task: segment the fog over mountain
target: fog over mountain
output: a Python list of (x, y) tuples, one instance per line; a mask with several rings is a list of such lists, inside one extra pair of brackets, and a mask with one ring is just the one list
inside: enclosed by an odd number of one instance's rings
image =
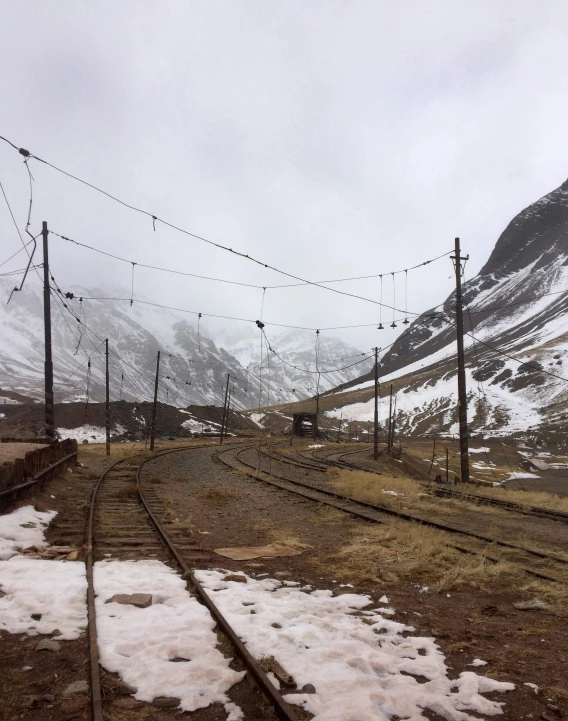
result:
[[(315, 334), (305, 331), (290, 331), (271, 335), (270, 341), (277, 356), (264, 348), (262, 370), (260, 366), (260, 332), (256, 327), (211, 338), (205, 325), (199, 327), (180, 313), (143, 304), (141, 295), (131, 306), (128, 301), (106, 300), (79, 300), (85, 298), (124, 297), (128, 293), (114, 288), (91, 289), (72, 287), (73, 300), (52, 295), (53, 345), (56, 401), (84, 400), (88, 389), (91, 400), (104, 401), (105, 366), (103, 340), (109, 337), (111, 400), (150, 400), (153, 396), (157, 350), (161, 351), (159, 400), (179, 406), (189, 405), (223, 404), (227, 373), (236, 408), (249, 408), (270, 403), (284, 403), (313, 396), (318, 388), (315, 357)], [(42, 285), (32, 272), (21, 292), (14, 293), (9, 304), (5, 303), (14, 287), (13, 279), (0, 277), (0, 337), (0, 387), (42, 399), (43, 387), (44, 340)], [(352, 365), (367, 355), (338, 339), (327, 336), (319, 345), (320, 391), (354, 379), (369, 362)], [(333, 370), (347, 365), (353, 366), (342, 371)]]

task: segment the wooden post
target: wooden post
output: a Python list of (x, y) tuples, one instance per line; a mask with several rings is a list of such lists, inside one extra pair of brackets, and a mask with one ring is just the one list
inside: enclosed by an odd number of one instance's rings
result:
[(393, 392), (393, 387), (391, 383), (390, 388), (389, 413), (388, 427), (387, 446), (387, 451), (390, 452), (392, 448), (392, 414)]
[(43, 265), (44, 287), (43, 291), (44, 309), (44, 329), (45, 351), (44, 376), (45, 390), (45, 410), (46, 430), (45, 435), (51, 441), (55, 441), (54, 407), (53, 384), (52, 342), (51, 325), (50, 296), (50, 279), (48, 249), (48, 231), (47, 222), (43, 220), (42, 227), (43, 253)]
[(227, 404), (229, 389), (230, 374), (228, 372), (227, 377), (225, 393), (222, 420), (221, 429), (220, 444), (224, 443), (223, 442), (225, 425), (226, 420), (227, 408)]
[(449, 482), (449, 451), (447, 445), (446, 447), (446, 484), (450, 483)]
[(374, 378), (375, 383), (374, 384), (374, 449), (373, 456), (374, 460), (378, 460), (379, 453), (378, 440), (378, 404), (379, 392), (378, 369), (378, 348), (375, 346), (374, 353), (375, 357)]
[(106, 455), (110, 457), (110, 393), (109, 370), (109, 354), (108, 337), (105, 341), (105, 350), (106, 372), (106, 391), (105, 414), (106, 436)]
[(153, 451), (154, 449), (155, 427), (156, 421), (159, 377), (160, 351), (158, 351), (157, 356), (157, 361), (155, 382), (154, 397), (153, 405), (151, 422), (150, 439), (150, 450)]
[(428, 475), (430, 475), (435, 459), (436, 441), (436, 437), (434, 436), (433, 444), (432, 459), (430, 467), (428, 473)]
[(463, 308), (461, 280), (462, 270), (461, 266), (460, 239), (455, 238), (455, 256), (451, 256), (455, 263), (456, 286), (456, 322), (458, 378), (458, 407), (460, 438), (460, 457), (461, 479), (464, 484), (469, 482), (468, 422), (467, 417), (467, 395), (465, 371), (464, 341)]

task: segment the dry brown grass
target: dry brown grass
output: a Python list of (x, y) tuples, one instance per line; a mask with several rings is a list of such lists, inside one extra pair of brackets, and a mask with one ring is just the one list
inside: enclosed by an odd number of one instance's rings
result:
[(334, 524), (343, 522), (346, 517), (345, 513), (333, 507), (318, 503), (317, 512), (318, 521), (325, 524)]
[(477, 488), (471, 488), (467, 487), (467, 492), (509, 501), (520, 504), (524, 506), (535, 506), (558, 511), (568, 512), (568, 498), (545, 492), (515, 490), (506, 488), (491, 487)]
[(423, 499), (427, 499), (428, 495), (418, 483), (408, 478), (376, 474), (360, 471), (331, 468), (326, 471), (326, 476), (331, 479), (331, 484), (334, 489), (342, 493), (364, 501), (398, 509), (406, 508), (417, 505)]
[(122, 499), (130, 499), (138, 497), (138, 488), (136, 483), (132, 482), (133, 483), (129, 483), (122, 488), (117, 491), (116, 496)]
[(335, 564), (338, 574), (354, 583), (366, 581), (383, 581), (395, 573), (397, 578), (428, 584), (440, 590), (468, 587), (487, 589), (521, 584), (526, 578), (519, 568), (504, 561), (491, 562), (483, 555), (473, 555), (461, 553), (447, 545), (447, 536), (441, 532), (424, 526), (412, 525), (402, 522), (394, 522), (387, 525), (368, 528), (364, 531), (356, 530)]
[(278, 544), (299, 550), (307, 549), (312, 547), (311, 545), (304, 542), (297, 536), (290, 534), (288, 531), (279, 529), (272, 529), (268, 534), (270, 543)]
[(233, 492), (221, 489), (212, 489), (208, 491), (200, 494), (200, 498), (210, 505), (218, 506), (223, 505), (227, 503), (231, 500), (235, 498), (235, 494)]
[(254, 529), (261, 531), (266, 534), (267, 543), (273, 543), (300, 550), (311, 548), (311, 546), (303, 541), (297, 536), (291, 534), (285, 529), (279, 529), (274, 527), (274, 523), (268, 519), (257, 519), (252, 524)]
[(543, 687), (540, 691), (541, 695), (550, 700), (555, 701), (559, 701), (564, 702), (568, 701), (568, 692), (565, 688), (550, 686), (548, 687)]
[(191, 513), (186, 514), (183, 518), (179, 518), (176, 507), (171, 499), (165, 499), (164, 504), (167, 514), (171, 519), (173, 524), (186, 530), (190, 534), (195, 534), (195, 527)]

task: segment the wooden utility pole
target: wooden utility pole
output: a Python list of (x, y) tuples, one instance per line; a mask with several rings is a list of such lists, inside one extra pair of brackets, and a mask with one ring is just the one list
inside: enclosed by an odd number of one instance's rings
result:
[(230, 374), (228, 372), (227, 377), (225, 393), (222, 420), (221, 429), (220, 444), (223, 443), (225, 424), (226, 421), (227, 405), (229, 389)]
[(447, 445), (446, 447), (446, 484), (450, 483), (449, 482), (449, 451)]
[(428, 475), (430, 475), (435, 459), (436, 443), (436, 436), (434, 436), (433, 444), (432, 457), (431, 463), (429, 468)]
[(42, 227), (43, 254), (44, 296), (44, 322), (45, 356), (44, 372), (45, 384), (45, 412), (46, 428), (45, 435), (51, 441), (55, 441), (54, 408), (52, 346), (50, 298), (50, 282), (48, 248), (48, 231), (47, 222), (43, 220)]
[(458, 377), (458, 407), (460, 438), (460, 456), (461, 478), (462, 483), (468, 483), (470, 478), (469, 469), (467, 404), (467, 395), (465, 371), (464, 342), (463, 309), (461, 278), (462, 273), (460, 247), (460, 239), (455, 238), (455, 254), (452, 258), (455, 267), (456, 285), (456, 321)]
[(389, 411), (388, 427), (387, 444), (387, 451), (390, 452), (392, 447), (392, 439), (391, 435), (392, 427), (392, 413), (393, 391), (393, 387), (391, 383), (390, 388)]
[(230, 411), (231, 406), (230, 406), (232, 394), (233, 394), (234, 390), (229, 389), (227, 400), (227, 408), (226, 412), (225, 425), (224, 436), (227, 437), (228, 433), (228, 427), (229, 423)]
[(374, 378), (375, 382), (374, 393), (374, 452), (373, 454), (374, 460), (378, 460), (379, 453), (378, 428), (378, 409), (379, 391), (378, 368), (378, 349), (376, 346), (374, 350), (375, 359)]
[(342, 417), (342, 413), (341, 411), (340, 417), (338, 431), (337, 440), (338, 444), (340, 442), (341, 432)]
[(394, 403), (392, 420), (391, 429), (391, 450), (394, 445), (395, 434), (396, 418), (396, 412), (397, 398), (395, 393), (394, 399)]
[(110, 457), (110, 393), (109, 370), (109, 354), (108, 337), (105, 341), (106, 378), (106, 398), (105, 409), (106, 431), (106, 455)]
[(160, 355), (160, 351), (158, 351), (157, 356), (157, 361), (155, 382), (154, 395), (151, 424), (150, 450), (153, 451), (154, 449), (155, 425), (156, 423), (157, 403), (158, 397), (159, 375)]

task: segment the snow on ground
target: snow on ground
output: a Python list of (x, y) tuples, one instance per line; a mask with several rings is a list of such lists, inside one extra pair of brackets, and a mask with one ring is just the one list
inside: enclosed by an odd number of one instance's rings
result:
[[(208, 610), (187, 592), (185, 581), (168, 566), (156, 560), (99, 562), (94, 565), (94, 576), (100, 663), (109, 671), (119, 673), (125, 682), (138, 689), (135, 698), (148, 702), (159, 696), (181, 699), (179, 710), (192, 711), (216, 702), (224, 704), (229, 721), (237, 721), (242, 718), (242, 711), (227, 697), (227, 691), (244, 677), (244, 672), (237, 672), (229, 668), (231, 658), (225, 658), (218, 649), (214, 622)], [(105, 602), (116, 593), (151, 593), (153, 604), (147, 608)]]
[(488, 453), (490, 452), (490, 448), (486, 447), (481, 447), (479, 448), (469, 448), (469, 452), (470, 454), (475, 453)]
[[(502, 714), (501, 703), (486, 699), (481, 693), (512, 690), (515, 685), (492, 680), (470, 671), (461, 673), (457, 679), (450, 679), (443, 655), (433, 639), (408, 635), (414, 628), (384, 618), (379, 609), (364, 611), (365, 621), (354, 614), (372, 603), (368, 596), (356, 594), (333, 595), (331, 591), (305, 589), (269, 578), (255, 579), (248, 577), (246, 583), (223, 580), (226, 573), (217, 571), (198, 571), (197, 576), (220, 609), (256, 658), (272, 655), (294, 679), (299, 689), (309, 683), (315, 687), (316, 694), (288, 694), (286, 699), (314, 714), (314, 721), (384, 721), (391, 717), (426, 719), (421, 710), (428, 709), (449, 721), (473, 721), (474, 717), (466, 712), (490, 715)], [(428, 679), (421, 684), (416, 677)]]
[[(87, 626), (86, 592), (87, 586), (84, 563), (75, 561), (60, 561), (30, 558), (22, 556), (15, 556), (7, 561), (0, 561), (0, 588), (7, 595), (0, 597), (0, 629), (12, 633), (25, 633), (31, 636), (42, 634), (52, 634), (57, 628), (61, 633), (57, 640), (76, 640)], [(40, 620), (34, 620), (31, 614), (41, 614)]]
[(257, 412), (249, 414), (249, 418), (260, 428), (264, 428), (264, 425), (262, 421), (263, 421), (265, 417), (265, 413), (260, 413)]
[(507, 476), (506, 480), (512, 480), (516, 479), (541, 478), (539, 475), (527, 472), (512, 472)]
[[(0, 588), (4, 595), (0, 595), (0, 629), (10, 633), (49, 634), (59, 628), (63, 640), (78, 638), (87, 624), (85, 567), (83, 563), (37, 559), (20, 555), (19, 551), (32, 546), (47, 547), (44, 536), (48, 524), (56, 515), (56, 511), (38, 512), (31, 506), (26, 506), (0, 517)], [(34, 620), (31, 614), (41, 614), (40, 620)]]
[(315, 449), (324, 448), (325, 446), (325, 444), (313, 444), (308, 446), (309, 449)]
[[(539, 424), (541, 420), (540, 408), (550, 401), (549, 394), (545, 397), (543, 393), (537, 399), (528, 392), (520, 391), (515, 393), (497, 384), (485, 387), (485, 395), (492, 409), (505, 408), (510, 418), (505, 428), (497, 431), (486, 431), (486, 436), (497, 436), (519, 431), (524, 431)], [(412, 426), (414, 414), (418, 417), (420, 413), (433, 413), (457, 407), (457, 384), (455, 378), (439, 379), (433, 384), (429, 381), (415, 389), (402, 391), (397, 394), (400, 404), (399, 410), (409, 413), (408, 421)], [(355, 421), (372, 421), (374, 414), (374, 399), (370, 397), (368, 401), (356, 403), (326, 412), (327, 417), (339, 418), (340, 414)], [(474, 394), (468, 399), (468, 413), (470, 418), (474, 418), (478, 396)], [(473, 391), (478, 387), (471, 374), (472, 370), (466, 369), (466, 386)], [(450, 433), (457, 433), (457, 423), (449, 429)], [(519, 365), (509, 361), (512, 370), (516, 370)], [(399, 376), (403, 373), (398, 371)]]
[(104, 427), (100, 427), (89, 425), (85, 425), (72, 429), (58, 428), (56, 429), (61, 439), (76, 439), (80, 444), (83, 440), (87, 440), (90, 443), (102, 443), (106, 441), (106, 430)]
[(56, 515), (56, 511), (38, 512), (33, 506), (29, 505), (15, 510), (11, 514), (0, 515), (0, 560), (7, 560), (13, 556), (17, 555), (19, 551), (34, 546), (38, 548), (47, 546), (44, 536), (48, 524)]

